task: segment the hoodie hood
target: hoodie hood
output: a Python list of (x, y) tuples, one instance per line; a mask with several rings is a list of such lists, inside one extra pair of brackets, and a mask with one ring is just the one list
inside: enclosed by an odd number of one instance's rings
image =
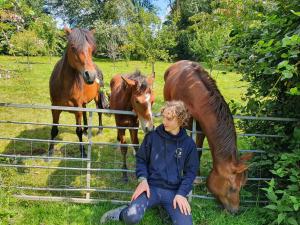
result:
[(163, 124), (159, 125), (156, 129), (156, 131), (161, 137), (171, 141), (175, 141), (177, 142), (182, 140), (186, 138), (187, 137), (187, 133), (186, 133), (185, 129), (181, 128), (180, 129), (179, 133), (175, 135), (172, 134), (164, 130), (166, 129), (164, 128)]

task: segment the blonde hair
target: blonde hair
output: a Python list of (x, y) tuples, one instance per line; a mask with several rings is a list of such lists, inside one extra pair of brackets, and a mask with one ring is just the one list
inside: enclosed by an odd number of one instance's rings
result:
[(189, 114), (187, 109), (182, 101), (167, 101), (163, 107), (161, 109), (161, 113), (162, 115), (164, 111), (168, 110), (171, 114), (173, 118), (176, 117), (181, 127), (182, 126), (187, 125), (190, 117), (190, 114)]

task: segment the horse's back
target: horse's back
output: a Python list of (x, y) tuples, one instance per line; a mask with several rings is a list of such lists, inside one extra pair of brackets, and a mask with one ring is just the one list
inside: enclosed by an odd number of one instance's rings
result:
[(186, 60), (182, 60), (171, 65), (167, 70), (164, 76), (165, 81), (164, 90), (164, 99), (167, 101), (176, 100), (180, 100), (184, 102), (188, 108), (190, 112), (194, 112), (196, 110), (195, 105), (200, 105), (206, 104), (208, 99), (210, 95), (210, 91), (207, 86), (204, 80), (208, 78), (208, 74), (198, 63)]

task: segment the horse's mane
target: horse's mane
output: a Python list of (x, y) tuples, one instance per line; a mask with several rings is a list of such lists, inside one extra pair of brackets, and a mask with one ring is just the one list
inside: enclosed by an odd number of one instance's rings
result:
[(96, 48), (96, 43), (94, 38), (90, 31), (86, 29), (78, 28), (74, 28), (68, 37), (68, 41), (70, 45), (74, 48), (79, 51), (82, 51), (85, 47), (86, 40), (92, 47), (94, 52)]
[(218, 139), (216, 149), (216, 156), (221, 157), (224, 159), (228, 159), (232, 156), (236, 158), (237, 157), (236, 146), (236, 133), (235, 129), (232, 115), (228, 105), (225, 101), (218, 88), (214, 79), (210, 77), (208, 73), (197, 63), (193, 62), (191, 66), (194, 71), (201, 80), (207, 89), (211, 93), (209, 98), (208, 103), (213, 109), (216, 114), (218, 126), (217, 124), (216, 137)]
[[(128, 79), (137, 81), (137, 92), (144, 92), (149, 86), (148, 84), (145, 76), (141, 74), (142, 73), (138, 70), (135, 71), (135, 72), (131, 74), (126, 76), (127, 79), (128, 77)], [(124, 83), (123, 81), (123, 85), (125, 85)]]

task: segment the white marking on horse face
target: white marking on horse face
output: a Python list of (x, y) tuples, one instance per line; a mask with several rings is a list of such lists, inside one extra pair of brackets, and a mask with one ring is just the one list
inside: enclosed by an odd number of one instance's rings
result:
[(151, 94), (147, 93), (146, 95), (145, 93), (145, 98), (147, 102), (148, 107), (148, 111), (150, 115), (151, 120), (152, 120), (152, 116), (151, 103)]
[(151, 95), (148, 93), (146, 94), (145, 95), (145, 99), (148, 103), (150, 100)]
[(144, 95), (147, 106), (147, 114), (149, 114), (150, 120), (146, 120), (146, 119), (141, 117), (140, 115), (139, 118), (141, 125), (142, 129), (145, 131), (147, 127), (147, 132), (153, 129), (153, 123), (151, 107), (151, 95), (148, 93)]

